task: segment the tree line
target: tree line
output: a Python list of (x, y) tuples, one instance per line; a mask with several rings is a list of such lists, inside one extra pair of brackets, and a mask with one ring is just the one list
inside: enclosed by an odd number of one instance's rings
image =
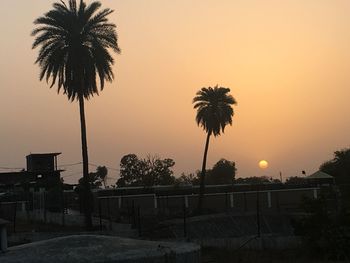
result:
[[(175, 165), (175, 161), (170, 158), (162, 158), (157, 155), (152, 155), (148, 154), (144, 159), (134, 154), (127, 154), (122, 157), (120, 163), (120, 176), (116, 183), (116, 187), (139, 186), (172, 185), (186, 185), (190, 184), (195, 185), (200, 185), (201, 172), (199, 169), (194, 173), (182, 173), (179, 177), (175, 177), (173, 169)], [(237, 171), (236, 162), (222, 158), (214, 164), (212, 168), (205, 171), (205, 184), (209, 185), (228, 184), (253, 184), (276, 183), (283, 183), (278, 179), (273, 178), (266, 176), (256, 176), (241, 178), (236, 178)], [(321, 164), (319, 170), (331, 175), (335, 177), (336, 183), (342, 188), (350, 185), (350, 148), (340, 150), (334, 152), (334, 158)], [(98, 166), (95, 172), (90, 172), (88, 180), (93, 188), (106, 188), (106, 182), (108, 174), (108, 169), (104, 166)], [(307, 184), (306, 177), (297, 176), (293, 176), (286, 179), (285, 184), (294, 185)], [(79, 183), (83, 184), (83, 178), (80, 178)]]

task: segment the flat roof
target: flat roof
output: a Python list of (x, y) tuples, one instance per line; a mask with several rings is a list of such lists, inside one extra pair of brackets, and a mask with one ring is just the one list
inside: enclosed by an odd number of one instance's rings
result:
[(61, 154), (61, 152), (56, 152), (54, 153), (32, 153), (26, 156), (26, 157), (35, 156), (40, 156), (44, 157), (48, 156), (46, 157), (51, 156), (57, 156)]

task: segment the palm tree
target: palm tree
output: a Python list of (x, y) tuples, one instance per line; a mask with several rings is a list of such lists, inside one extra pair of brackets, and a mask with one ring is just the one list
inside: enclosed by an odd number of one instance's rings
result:
[(236, 104), (236, 100), (229, 94), (230, 90), (229, 88), (215, 86), (214, 88), (210, 87), (204, 88), (197, 92), (193, 100), (194, 105), (194, 109), (197, 109), (196, 120), (198, 126), (202, 126), (202, 128), (206, 131), (207, 135), (203, 159), (201, 175), (200, 182), (200, 188), (198, 206), (198, 210), (200, 214), (202, 212), (202, 208), (204, 191), (205, 183), (206, 163), (209, 144), (210, 136), (214, 134), (214, 137), (219, 136), (221, 132), (224, 132), (225, 126), (228, 124), (232, 125), (232, 119), (234, 112), (231, 106), (232, 105)]
[[(116, 26), (108, 21), (107, 16), (114, 11), (109, 9), (98, 10), (101, 6), (100, 2), (95, 1), (88, 5), (82, 0), (78, 6), (76, 0), (69, 0), (68, 6), (62, 1), (53, 4), (53, 9), (48, 12), (34, 21), (36, 26), (31, 35), (36, 37), (32, 47), (33, 49), (40, 46), (39, 54), (35, 63), (40, 65), (40, 80), (45, 79), (47, 83), (51, 80), (50, 88), (57, 84), (58, 94), (62, 89), (70, 101), (79, 101), (83, 168), (83, 172), (85, 195), (84, 208), (87, 228), (92, 227), (91, 216), (91, 191), (88, 179), (88, 156), (84, 104), (84, 100), (87, 100), (104, 88), (105, 81), (111, 82), (114, 77), (112, 70), (114, 60), (108, 51), (120, 52), (117, 42)], [(99, 78), (99, 86), (96, 81), (97, 75)]]

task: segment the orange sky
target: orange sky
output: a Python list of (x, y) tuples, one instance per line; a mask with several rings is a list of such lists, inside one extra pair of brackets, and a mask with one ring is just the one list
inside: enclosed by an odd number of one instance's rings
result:
[[(204, 132), (195, 125), (195, 114), (191, 102), (195, 94), (201, 87), (219, 85), (231, 88), (231, 92), (238, 102), (233, 126), (227, 128), (225, 134), (211, 141), (208, 158), (208, 168), (221, 158), (236, 161), (239, 177), (267, 175), (277, 178), (280, 170), (284, 177), (301, 175), (301, 169), (309, 173), (314, 172), (322, 162), (331, 158), (333, 151), (349, 146), (350, 122), (348, 118), (350, 107), (348, 101), (350, 97), (350, 2), (346, 0), (287, 0), (283, 1), (239, 0), (193, 0), (164, 1), (160, 0), (102, 0), (102, 4), (117, 11), (109, 17), (117, 26), (122, 54), (117, 56), (114, 70), (116, 78), (101, 94), (89, 101), (86, 110), (90, 163), (118, 168), (120, 159), (124, 154), (135, 153), (142, 157), (149, 153), (175, 159), (176, 176), (183, 172), (193, 172), (201, 166), (205, 137)], [(39, 68), (33, 64), (38, 50), (30, 50), (33, 39), (30, 35), (34, 19), (50, 9), (54, 1), (42, 0), (12, 0), (3, 2), (0, 11), (0, 31), (2, 35), (0, 43), (0, 167), (25, 167), (25, 155), (30, 153), (58, 151), (63, 153), (59, 158), (59, 164), (81, 162), (78, 103), (69, 103), (65, 97), (38, 80)], [(71, 166), (64, 175), (67, 182), (77, 182), (80, 166)], [(269, 169), (262, 171), (258, 169), (258, 161), (262, 159), (269, 160)], [(110, 177), (117, 178), (118, 172), (110, 169)]]

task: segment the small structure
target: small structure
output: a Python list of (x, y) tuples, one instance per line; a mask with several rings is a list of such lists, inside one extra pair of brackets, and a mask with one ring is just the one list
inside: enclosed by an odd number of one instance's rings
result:
[(27, 172), (31, 174), (31, 177), (36, 184), (36, 188), (43, 188), (48, 189), (53, 187), (60, 183), (60, 173), (62, 170), (57, 169), (57, 156), (62, 153), (39, 153), (37, 154), (31, 154), (26, 156), (27, 164)]
[(306, 179), (310, 184), (323, 185), (331, 185), (335, 183), (334, 177), (328, 174), (321, 171), (318, 171), (306, 177)]
[(6, 226), (9, 222), (5, 220), (0, 218), (0, 251), (2, 252), (6, 252), (7, 250), (7, 233)]

